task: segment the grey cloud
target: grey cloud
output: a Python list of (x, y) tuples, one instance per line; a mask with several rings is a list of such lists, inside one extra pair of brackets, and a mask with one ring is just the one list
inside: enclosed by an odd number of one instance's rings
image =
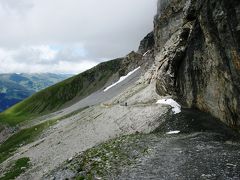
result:
[[(60, 61), (77, 62), (81, 62), (84, 60), (95, 62), (101, 59), (109, 59), (126, 55), (129, 51), (137, 49), (140, 40), (149, 32), (153, 29), (153, 17), (156, 12), (156, 6), (157, 0), (68, 0), (0, 0), (0, 20), (3, 25), (0, 30), (0, 48), (16, 50), (25, 47), (59, 44), (65, 47), (58, 51), (55, 58), (51, 59), (43, 59), (37, 51), (28, 50), (12, 57), (17, 61), (19, 60), (28, 62), (39, 63), (56, 64)], [(82, 44), (82, 47), (86, 53), (84, 56), (74, 54), (75, 44)], [(8, 13), (12, 11), (20, 13), (19, 15)]]
[(23, 14), (27, 11), (29, 11), (32, 7), (33, 9), (33, 4), (31, 0), (0, 0), (0, 5), (3, 11), (4, 10), (9, 16), (9, 12), (10, 14), (13, 13), (20, 13), (19, 15)]

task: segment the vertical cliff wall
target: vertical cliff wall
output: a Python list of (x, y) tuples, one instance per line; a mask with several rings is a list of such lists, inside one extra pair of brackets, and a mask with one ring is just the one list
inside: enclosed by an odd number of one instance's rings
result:
[(189, 107), (194, 107), (206, 112), (208, 112), (234, 128), (240, 129), (240, 1), (236, 0), (158, 0), (158, 13), (155, 18), (154, 24), (155, 24), (154, 32), (155, 44), (155, 58), (157, 83), (156, 87), (159, 94), (164, 95), (175, 95), (184, 104)]

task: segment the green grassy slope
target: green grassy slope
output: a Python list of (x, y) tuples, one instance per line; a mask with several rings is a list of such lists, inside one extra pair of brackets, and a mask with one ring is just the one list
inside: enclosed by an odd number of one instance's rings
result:
[(24, 157), (22, 158), (21, 158), (15, 161), (13, 165), (8, 169), (7, 168), (7, 172), (3, 175), (5, 176), (0, 177), (0, 180), (7, 180), (14, 179), (27, 170), (28, 167), (29, 169), (30, 163), (30, 159), (28, 157)]
[(44, 130), (53, 125), (57, 122), (58, 119), (53, 119), (40, 124), (34, 126), (29, 128), (23, 129), (16, 133), (10, 137), (0, 145), (0, 163), (1, 163), (11, 156), (19, 147), (30, 143), (34, 141)]
[(81, 99), (87, 96), (103, 87), (109, 78), (115, 73), (119, 71), (121, 65), (122, 59), (120, 58), (110, 61), (101, 63), (93, 68), (73, 77), (59, 83), (43, 90), (35, 94), (23, 101), (19, 103), (0, 114), (0, 123), (5, 123), (11, 125), (15, 125), (26, 120), (34, 117), (61, 109), (65, 104), (76, 98)]

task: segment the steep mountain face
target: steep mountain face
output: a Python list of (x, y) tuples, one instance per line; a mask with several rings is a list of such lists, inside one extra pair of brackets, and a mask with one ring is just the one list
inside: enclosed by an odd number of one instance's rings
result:
[(17, 74), (13, 73), (15, 74), (0, 74), (0, 112), (19, 102), (24, 99), (30, 96), (34, 93), (45, 88), (70, 77), (72, 75), (64, 74), (53, 74), (49, 73), (35, 74), (24, 74), (26, 73)]
[(179, 98), (180, 101), (188, 107), (194, 107), (206, 112), (210, 113), (230, 126), (234, 128), (240, 128), (240, 95), (240, 38), (240, 1), (232, 0), (158, 0), (158, 12), (154, 22), (155, 26), (154, 30), (156, 63), (157, 69), (156, 75), (157, 79), (157, 90), (160, 95), (173, 95)]

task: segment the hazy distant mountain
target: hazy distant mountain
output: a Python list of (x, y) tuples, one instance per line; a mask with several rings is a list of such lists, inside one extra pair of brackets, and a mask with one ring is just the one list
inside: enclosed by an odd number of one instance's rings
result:
[(54, 74), (50, 73), (32, 74), (28, 74), (24, 73), (18, 74), (14, 73), (12, 74), (0, 74), (0, 112), (15, 104), (24, 99), (28, 97), (34, 93), (40, 90), (50, 86), (65, 79), (73, 75), (67, 74)]

